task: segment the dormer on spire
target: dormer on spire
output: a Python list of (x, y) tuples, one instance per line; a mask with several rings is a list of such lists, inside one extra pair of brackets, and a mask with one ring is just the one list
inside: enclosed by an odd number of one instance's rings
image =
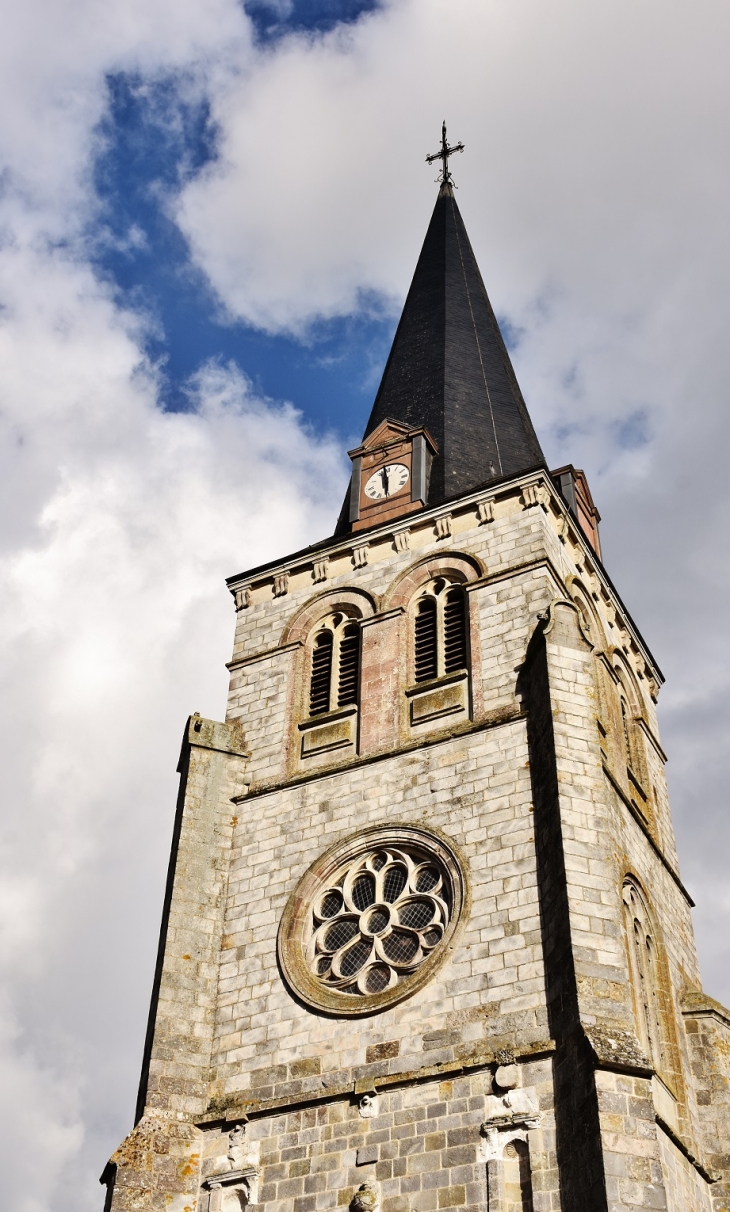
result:
[(439, 448), (425, 428), (412, 428), (387, 418), (367, 437), (361, 446), (349, 452), (353, 465), (349, 501), (349, 518), (351, 529), (357, 531), (385, 521), (390, 521), (423, 508), (427, 502), (431, 463)]

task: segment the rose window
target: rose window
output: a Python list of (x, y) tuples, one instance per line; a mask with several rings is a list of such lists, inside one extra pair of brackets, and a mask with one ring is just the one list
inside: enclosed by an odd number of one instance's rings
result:
[(465, 901), (466, 889), (462, 864), (447, 840), (412, 826), (387, 826), (372, 829), (333, 848), (311, 867), (292, 896), (282, 919), (278, 949), (285, 976), (307, 1002), (346, 1014), (358, 1014), (397, 1001), (422, 984), (444, 959)]
[(423, 858), (400, 847), (373, 851), (347, 865), (317, 899), (312, 909), (311, 930), (307, 956), (312, 972), (327, 986), (356, 996), (378, 993), (390, 988), (416, 969), (441, 941), (449, 920), (448, 894), (444, 884), (444, 875), (433, 858)]

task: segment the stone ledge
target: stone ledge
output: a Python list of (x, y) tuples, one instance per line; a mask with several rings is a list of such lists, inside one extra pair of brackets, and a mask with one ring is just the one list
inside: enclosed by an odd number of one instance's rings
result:
[(352, 769), (396, 758), (414, 751), (447, 743), (456, 737), (467, 736), (526, 719), (526, 714), (519, 705), (511, 705), (488, 713), (481, 720), (474, 722), (468, 721), (433, 735), (417, 739), (385, 752), (362, 756), (357, 756), (343, 762), (320, 767), (316, 770), (289, 777), (285, 777), (270, 783), (260, 783), (252, 787), (248, 794), (232, 797), (232, 802), (236, 804), (303, 784), (318, 779), (325, 779)]
[[(336, 1074), (322, 1076), (320, 1090), (303, 1091), (300, 1084), (296, 1090), (276, 1096), (254, 1098), (246, 1097), (247, 1092), (211, 1102), (205, 1115), (193, 1118), (197, 1127), (286, 1112), (345, 1098), (358, 1097), (364, 1093), (383, 1092), (388, 1089), (415, 1085), (434, 1079), (452, 1078), (471, 1072), (488, 1069), (504, 1060), (504, 1048), (477, 1047), (463, 1052), (461, 1056), (450, 1061), (393, 1072), (387, 1072), (387, 1061)], [(515, 1061), (537, 1060), (552, 1055), (556, 1049), (555, 1041), (546, 1039), (510, 1052), (510, 1057)]]
[(725, 1026), (730, 1028), (730, 1011), (717, 1001), (701, 991), (691, 991), (684, 994), (681, 1000), (681, 1012), (684, 1017), (712, 1017)]
[(191, 747), (203, 748), (233, 756), (249, 758), (251, 755), (245, 741), (242, 722), (238, 719), (222, 722), (205, 718), (196, 712), (189, 717), (185, 728), (177, 772), (180, 773), (187, 749)]
[(404, 691), (410, 707), (410, 720), (412, 728), (429, 722), (434, 719), (457, 713), (463, 714), (468, 711), (469, 674), (465, 670), (420, 683)]
[(685, 1157), (707, 1183), (713, 1184), (719, 1181), (723, 1177), (720, 1173), (707, 1169), (701, 1161), (697, 1158), (688, 1144), (660, 1115), (656, 1113), (655, 1122), (669, 1138), (675, 1146)]
[(592, 1050), (597, 1068), (649, 1078), (654, 1075), (654, 1069), (641, 1049), (635, 1035), (620, 1028), (582, 1025), (582, 1031)]

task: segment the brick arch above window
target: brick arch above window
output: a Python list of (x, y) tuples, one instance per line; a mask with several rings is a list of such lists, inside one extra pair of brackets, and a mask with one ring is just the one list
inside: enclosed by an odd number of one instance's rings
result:
[(285, 625), (280, 641), (281, 645), (306, 641), (312, 631), (322, 619), (336, 612), (340, 612), (355, 619), (362, 619), (371, 617), (376, 613), (377, 605), (373, 596), (362, 590), (352, 588), (343, 590), (329, 590), (311, 599), (300, 608)]
[(428, 583), (442, 577), (464, 584), (480, 579), (485, 573), (484, 565), (474, 556), (456, 552), (445, 552), (425, 557), (406, 569), (389, 588), (384, 596), (383, 610), (407, 608), (419, 590)]

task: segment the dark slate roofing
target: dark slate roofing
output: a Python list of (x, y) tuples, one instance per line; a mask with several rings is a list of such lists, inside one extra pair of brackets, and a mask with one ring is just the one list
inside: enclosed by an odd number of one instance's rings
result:
[(526, 407), (450, 185), (440, 190), (364, 437), (388, 418), (416, 427), (426, 426), (440, 448), (431, 472), (428, 506), (466, 494), (482, 486), (546, 464)]

